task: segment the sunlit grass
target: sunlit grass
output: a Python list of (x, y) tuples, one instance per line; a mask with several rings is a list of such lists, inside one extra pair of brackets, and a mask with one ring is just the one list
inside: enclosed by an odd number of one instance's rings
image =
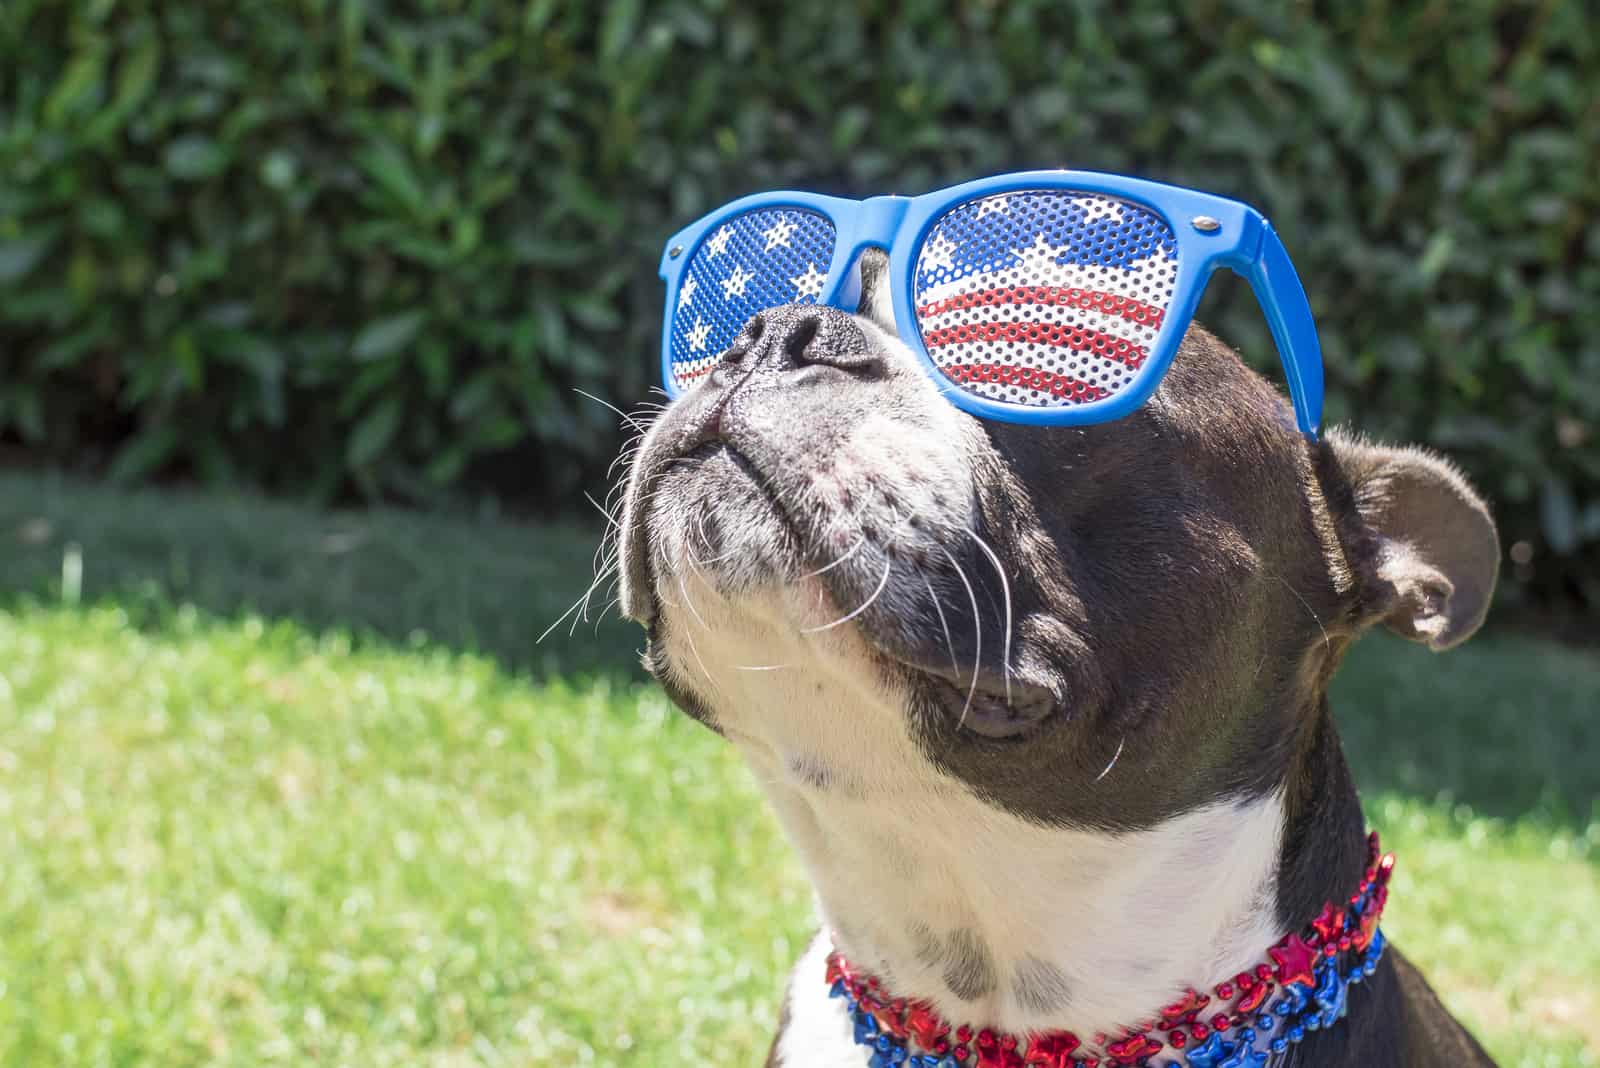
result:
[[(234, 501), (238, 540), (220, 556), (205, 499), (142, 495), (127, 511), (162, 512), (168, 547), (85, 531), (85, 604), (61, 604), (62, 534), (26, 548), (41, 560), (36, 573), (13, 573), (9, 608), (0, 615), (0, 1066), (402, 1065), (759, 1065), (776, 1018), (781, 977), (809, 932), (809, 889), (742, 768), (725, 747), (625, 669), (633, 646), (608, 630), (603, 651), (516, 652), (515, 635), (538, 632), (586, 577), (568, 563), (555, 578), (538, 563), (588, 557), (572, 531), (431, 521), (395, 532), (375, 523), (370, 538), (412, 537), (436, 550), (415, 572), (490, 618), (409, 641), (385, 614), (425, 610), (425, 596), (355, 584), (341, 594), (352, 629), (328, 624), (330, 566), (304, 563), (218, 594), (223, 569), (253, 566), (251, 527), (267, 547), (297, 544), (328, 519)], [(1600, 1063), (1600, 943), (1588, 926), (1600, 910), (1600, 758), (1592, 725), (1600, 699), (1600, 658), (1493, 635), (1444, 658), (1383, 638), (1359, 648), (1335, 698), (1372, 819), (1401, 858), (1386, 927), (1508, 1067)], [(70, 486), (57, 494), (53, 524), (117, 512), (114, 492)], [(208, 610), (183, 608), (164, 564), (179, 553)], [(497, 635), (496, 658), (447, 649), (439, 633), (458, 648)], [(598, 666), (594, 675), (554, 669), (565, 656)], [(520, 575), (541, 589), (478, 589)], [(240, 607), (250, 601), (278, 606), (272, 619)], [(321, 608), (292, 620), (298, 597)]]

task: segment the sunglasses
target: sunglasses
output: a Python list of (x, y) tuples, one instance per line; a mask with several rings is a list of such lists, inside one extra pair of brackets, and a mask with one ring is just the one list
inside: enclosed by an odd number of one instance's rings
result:
[(883, 196), (858, 201), (802, 192), (771, 192), (744, 197), (708, 214), (668, 240), (659, 271), (667, 286), (662, 348), (663, 380), (673, 398), (705, 378), (751, 316), (789, 303), (815, 303), (854, 312), (860, 297), (859, 256), (867, 248), (887, 250), (892, 303), (900, 335), (955, 405), (981, 418), (1038, 425), (1088, 425), (1124, 416), (1151, 396), (1170, 364), (1213, 270), (1226, 266), (1248, 280), (1264, 313), (1283, 364), (1299, 428), (1314, 439), (1322, 416), (1323, 374), (1319, 344), (1307, 298), (1280, 239), (1263, 215), (1243, 203), (1179, 187), (1111, 174), (1068, 171), (1033, 171), (994, 176), (915, 197)]

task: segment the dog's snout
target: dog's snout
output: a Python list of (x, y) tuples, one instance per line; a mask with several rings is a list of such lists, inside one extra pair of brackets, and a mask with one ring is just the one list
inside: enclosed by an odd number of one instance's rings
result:
[(879, 347), (866, 333), (852, 315), (834, 308), (803, 304), (790, 304), (764, 310), (751, 318), (722, 357), (723, 366), (780, 371), (798, 370), (813, 365), (827, 366), (866, 376), (880, 374), (885, 368), (884, 356)]

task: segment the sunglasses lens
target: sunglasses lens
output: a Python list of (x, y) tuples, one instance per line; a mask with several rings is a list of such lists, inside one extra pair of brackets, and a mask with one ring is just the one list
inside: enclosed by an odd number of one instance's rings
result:
[(1106, 400), (1126, 389), (1148, 358), (1174, 293), (1178, 263), (1175, 236), (1161, 216), (1134, 203), (1094, 193), (1040, 190), (989, 196), (959, 204), (931, 226), (918, 253), (913, 292), (919, 331), (932, 360), (955, 387), (990, 400), (1042, 407), (1057, 407)]
[(679, 391), (692, 387), (712, 369), (717, 359), (752, 316), (765, 309), (789, 303), (813, 303), (820, 297), (834, 251), (835, 229), (828, 217), (805, 209), (784, 207), (754, 210), (734, 216), (708, 231), (693, 251), (680, 283), (671, 320), (670, 359), (673, 383)]

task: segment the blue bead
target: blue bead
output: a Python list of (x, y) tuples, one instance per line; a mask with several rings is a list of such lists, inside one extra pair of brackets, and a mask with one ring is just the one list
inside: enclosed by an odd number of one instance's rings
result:
[(1256, 1026), (1261, 1030), (1265, 1032), (1271, 1031), (1275, 1025), (1275, 1021), (1269, 1012), (1262, 1012), (1257, 1015), (1255, 1019)]
[(846, 997), (846, 990), (842, 980), (836, 980), (829, 989), (829, 996), (833, 998)]
[(854, 1038), (857, 1044), (864, 1045), (872, 1044), (878, 1033), (877, 1020), (868, 1013), (858, 1011), (855, 1015), (854, 1024)]
[(1271, 1051), (1275, 1053), (1281, 1053), (1288, 1047), (1288, 1041), (1283, 1037), (1274, 1037), (1269, 1044)]
[(1224, 1042), (1218, 1033), (1212, 1032), (1202, 1044), (1189, 1050), (1187, 1057), (1190, 1068), (1220, 1068), (1223, 1061), (1233, 1050), (1232, 1044)]
[(890, 1051), (894, 1044), (893, 1038), (889, 1035), (881, 1032), (878, 1036), (874, 1044), (877, 1050), (881, 1052), (886, 1053)]
[(1305, 1038), (1305, 1028), (1297, 1024), (1291, 1024), (1288, 1031), (1287, 1037), (1291, 1043), (1299, 1043)]

